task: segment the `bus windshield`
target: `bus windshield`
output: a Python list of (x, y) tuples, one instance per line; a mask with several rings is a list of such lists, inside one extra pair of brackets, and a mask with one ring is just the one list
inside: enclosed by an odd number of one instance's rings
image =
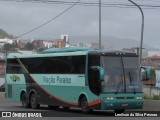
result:
[(118, 57), (106, 56), (102, 56), (101, 59), (101, 64), (105, 71), (105, 75), (104, 80), (102, 83), (102, 92), (105, 93), (111, 92), (112, 93), (132, 93), (142, 92), (142, 83), (139, 78), (139, 70), (138, 57)]

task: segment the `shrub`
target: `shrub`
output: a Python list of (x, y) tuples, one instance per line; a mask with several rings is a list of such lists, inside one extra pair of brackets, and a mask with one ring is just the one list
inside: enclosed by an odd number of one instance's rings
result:
[(158, 95), (153, 95), (153, 99), (156, 100), (160, 100), (160, 96)]

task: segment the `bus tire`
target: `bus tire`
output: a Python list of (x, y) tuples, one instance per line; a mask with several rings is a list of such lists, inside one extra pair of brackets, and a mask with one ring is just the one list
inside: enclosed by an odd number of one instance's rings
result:
[(21, 99), (23, 109), (24, 108), (29, 108), (30, 106), (31, 105), (27, 102), (27, 98), (26, 93), (23, 93)]
[(118, 110), (114, 110), (115, 113), (118, 114), (124, 113), (126, 111), (124, 109), (120, 109)]
[(60, 106), (56, 106), (48, 105), (48, 108), (51, 109), (58, 109), (59, 107)]
[(81, 100), (80, 105), (82, 109), (82, 112), (86, 113), (89, 112), (88, 102), (86, 97), (83, 97)]
[(69, 110), (71, 108), (69, 107), (63, 106), (63, 110)]
[(37, 97), (35, 93), (32, 93), (30, 99), (31, 108), (34, 109), (38, 109), (40, 107), (40, 103), (39, 105), (38, 102)]

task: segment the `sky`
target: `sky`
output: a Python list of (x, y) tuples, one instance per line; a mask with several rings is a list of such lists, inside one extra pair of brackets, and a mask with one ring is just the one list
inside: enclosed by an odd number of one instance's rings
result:
[[(66, 9), (72, 5), (56, 4), (52, 4), (32, 2), (14, 2), (17, 1), (24, 1), (22, 0), (0, 0), (0, 28), (11, 34), (15, 36), (19, 36), (31, 30), (40, 25), (53, 18), (62, 12)], [(60, 38), (60, 34), (66, 34), (70, 36), (97, 36), (99, 29), (99, 10), (98, 6), (84, 6), (76, 5), (65, 13), (46, 25), (35, 31), (31, 32), (31, 33), (21, 37), (23, 39), (29, 39), (33, 38), (34, 39), (38, 38), (43, 39), (51, 39)], [(111, 36), (122, 39), (132, 39), (140, 42), (141, 28), (141, 14), (137, 7), (131, 8), (126, 7), (118, 6), (120, 7), (114, 6), (116, 7), (102, 7), (102, 35)], [(160, 7), (155, 8), (157, 9), (143, 9), (144, 14), (145, 18), (144, 29), (144, 43), (150, 45), (155, 48), (159, 48), (160, 42)], [(160, 1), (158, 0), (133, 0), (135, 3), (143, 5), (155, 5), (160, 6)], [(105, 4), (132, 4), (127, 0), (100, 0)], [(99, 2), (99, 0), (81, 0), (81, 2)], [(65, 0), (69, 2), (76, 1), (78, 0)], [(64, 0), (58, 0), (63, 2)], [(56, 0), (49, 0), (54, 1)]]

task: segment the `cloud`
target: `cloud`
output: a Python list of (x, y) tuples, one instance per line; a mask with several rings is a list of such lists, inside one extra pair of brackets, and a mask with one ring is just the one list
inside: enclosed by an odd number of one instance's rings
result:
[[(70, 7), (66, 5), (62, 5), (42, 4), (38, 3), (16, 2), (5, 2), (0, 1), (0, 13), (1, 17), (0, 22), (0, 28), (4, 29), (9, 33), (17, 36), (22, 34), (42, 24), (55, 16), (60, 13), (68, 7)], [(50, 38), (52, 39), (60, 37), (60, 34), (67, 34), (71, 36), (75, 36), (98, 35), (99, 24), (98, 21), (99, 20), (98, 15), (98, 7), (75, 6), (70, 10), (63, 15), (53, 21), (45, 26), (23, 37), (24, 38)], [(141, 15), (138, 9), (134, 8), (116, 8), (106, 7), (102, 9), (102, 34), (111, 36), (119, 38), (127, 38), (134, 39), (138, 41), (140, 40), (141, 24)], [(144, 41), (148, 43), (154, 44), (153, 40), (159, 43), (160, 33), (159, 35), (160, 27), (159, 23), (160, 19), (160, 14), (159, 10), (144, 10), (145, 20)], [(112, 3), (124, 3), (130, 3), (125, 0), (122, 0), (122, 2), (118, 0), (108, 0), (107, 2)], [(101, 0), (105, 2), (107, 1)]]

